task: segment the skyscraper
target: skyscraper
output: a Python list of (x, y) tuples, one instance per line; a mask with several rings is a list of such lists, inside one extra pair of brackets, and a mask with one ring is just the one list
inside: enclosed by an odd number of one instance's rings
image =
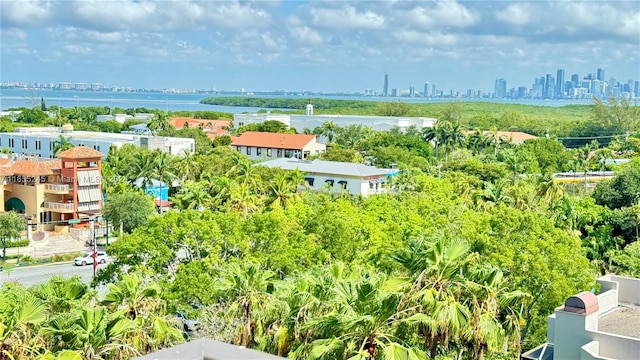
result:
[(500, 79), (496, 79), (494, 88), (495, 94), (494, 96), (497, 98), (504, 98), (506, 97), (506, 93), (507, 85), (506, 80), (503, 78), (498, 78)]
[(554, 97), (553, 96), (554, 89), (555, 87), (555, 83), (554, 79), (551, 74), (546, 74), (544, 84), (543, 92), (542, 97), (546, 99)]
[(558, 69), (557, 72), (555, 87), (555, 98), (563, 98), (564, 96), (564, 90), (565, 80), (564, 82), (565, 73), (564, 69)]
[(385, 74), (384, 77), (383, 92), (383, 96), (388, 96), (388, 74)]
[(598, 68), (597, 71), (596, 79), (600, 81), (605, 81), (605, 70), (600, 68)]
[(425, 82), (424, 87), (424, 91), (423, 96), (425, 97), (429, 97), (430, 95), (430, 91), (431, 91), (430, 87), (430, 83), (429, 82)]

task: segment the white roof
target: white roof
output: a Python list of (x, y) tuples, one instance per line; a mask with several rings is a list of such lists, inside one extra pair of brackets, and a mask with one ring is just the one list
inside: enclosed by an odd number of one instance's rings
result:
[(256, 165), (274, 168), (275, 167), (287, 170), (293, 170), (297, 169), (303, 172), (351, 176), (356, 177), (379, 176), (387, 176), (388, 170), (362, 164), (356, 163), (343, 162), (316, 160), (311, 161), (288, 158), (280, 158), (255, 164)]

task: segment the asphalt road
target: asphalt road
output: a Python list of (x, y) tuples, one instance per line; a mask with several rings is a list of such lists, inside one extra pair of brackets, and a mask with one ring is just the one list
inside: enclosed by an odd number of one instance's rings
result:
[[(0, 284), (13, 281), (17, 281), (26, 286), (30, 286), (46, 282), (53, 276), (58, 275), (68, 278), (78, 274), (84, 282), (89, 284), (93, 275), (93, 265), (81, 266), (76, 266), (71, 262), (67, 263), (60, 263), (19, 267), (14, 268), (9, 271), (5, 270), (0, 273)], [(98, 269), (105, 267), (107, 265), (98, 265)]]

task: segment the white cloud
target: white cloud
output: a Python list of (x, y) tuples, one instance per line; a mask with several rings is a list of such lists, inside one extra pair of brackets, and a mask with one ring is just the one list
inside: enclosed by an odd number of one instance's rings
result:
[(397, 40), (404, 42), (419, 44), (433, 45), (450, 46), (457, 44), (459, 39), (457, 35), (453, 34), (448, 34), (440, 32), (421, 32), (413, 30), (401, 30), (392, 33)]
[(314, 25), (321, 28), (340, 29), (381, 29), (385, 27), (385, 17), (370, 10), (364, 10), (360, 11), (353, 6), (345, 6), (340, 8), (312, 8), (310, 11), (311, 20)]
[(0, 22), (3, 28), (8, 27), (38, 27), (45, 21), (52, 17), (51, 9), (52, 5), (49, 1), (34, 0), (8, 1), (0, 1)]
[(319, 32), (307, 26), (298, 26), (290, 28), (289, 32), (294, 39), (299, 43), (309, 45), (319, 45), (323, 43), (323, 39)]
[(71, 44), (68, 44), (63, 47), (63, 49), (72, 54), (76, 54), (87, 55), (92, 53), (93, 51), (90, 47)]
[(529, 3), (518, 3), (514, 4), (511, 4), (505, 8), (497, 11), (495, 15), (496, 19), (513, 25), (524, 25), (529, 24), (532, 20), (531, 16), (532, 14), (532, 10)]

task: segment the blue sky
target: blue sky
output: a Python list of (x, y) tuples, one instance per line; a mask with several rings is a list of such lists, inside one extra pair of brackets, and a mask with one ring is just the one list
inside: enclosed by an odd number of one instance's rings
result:
[(506, 77), (508, 87), (530, 86), (534, 78), (564, 67), (567, 79), (575, 72), (582, 77), (600, 67), (606, 69), (606, 78), (615, 77), (621, 82), (640, 79), (640, 2), (634, 1), (386, 1), (212, 1), (164, 0), (160, 1), (34, 0), (0, 0), (0, 82), (81, 82), (134, 87), (267, 90), (362, 91), (367, 87), (381, 92), (384, 74), (389, 73), (390, 88), (422, 87), (425, 81), (437, 83), (440, 90), (484, 89), (492, 92), (495, 78)]

